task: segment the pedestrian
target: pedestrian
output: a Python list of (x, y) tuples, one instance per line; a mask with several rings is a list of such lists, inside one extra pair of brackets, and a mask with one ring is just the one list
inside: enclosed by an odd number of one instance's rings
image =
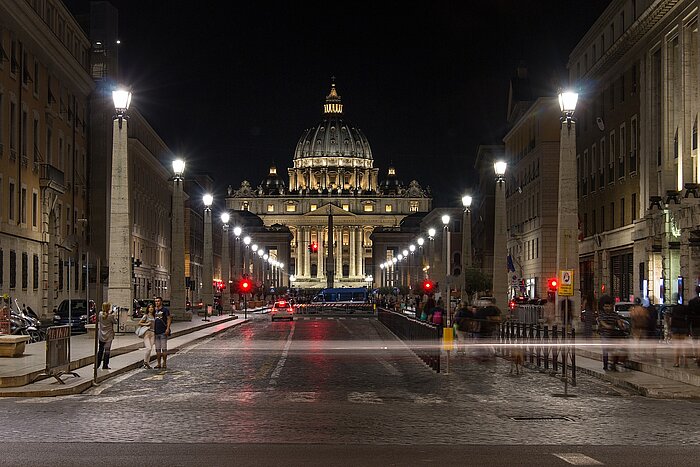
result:
[[(621, 349), (618, 348), (620, 340), (626, 336), (626, 327), (621, 317), (614, 311), (613, 300), (609, 295), (603, 295), (599, 301), (599, 315), (598, 319), (599, 333), (601, 337), (603, 365), (604, 370), (618, 371), (616, 365), (621, 362), (620, 356)], [(609, 358), (612, 353), (612, 365), (609, 366)]]
[(584, 338), (591, 338), (593, 334), (593, 326), (596, 320), (595, 313), (595, 301), (592, 294), (590, 293), (583, 298), (582, 307), (584, 319)]
[(688, 315), (690, 327), (690, 334), (692, 339), (693, 349), (696, 365), (700, 368), (700, 285), (697, 285), (695, 291), (697, 296), (690, 300), (688, 304)]
[(458, 341), (458, 349), (457, 353), (459, 353), (460, 348), (466, 356), (467, 350), (468, 333), (471, 319), (471, 312), (466, 302), (461, 302), (461, 306), (456, 312), (454, 320), (454, 325)]
[(688, 312), (688, 308), (686, 305), (678, 304), (674, 304), (671, 311), (670, 316), (671, 344), (672, 343), (674, 350), (674, 367), (680, 367), (682, 362), (685, 367), (686, 363), (686, 340), (689, 333)]
[(638, 356), (646, 356), (646, 351), (643, 349), (644, 343), (648, 333), (647, 329), (649, 320), (647, 314), (647, 309), (643, 307), (639, 298), (635, 298), (635, 304), (630, 309), (631, 335), (633, 341), (635, 352)]
[(111, 347), (114, 336), (114, 324), (116, 324), (116, 319), (110, 303), (103, 303), (101, 312), (98, 319), (98, 345), (97, 364), (98, 368), (102, 363), (102, 370), (110, 370), (109, 364)]
[(167, 369), (167, 340), (171, 333), (172, 316), (168, 308), (164, 307), (162, 297), (155, 297), (155, 318), (154, 323), (155, 343), (155, 347), (157, 359), (157, 365), (155, 368), (159, 368)]
[(139, 326), (147, 328), (143, 336), (145, 351), (143, 368), (150, 369), (150, 357), (155, 341), (155, 335), (154, 331), (155, 321), (155, 307), (152, 303), (147, 306), (146, 312), (142, 317), (138, 324)]

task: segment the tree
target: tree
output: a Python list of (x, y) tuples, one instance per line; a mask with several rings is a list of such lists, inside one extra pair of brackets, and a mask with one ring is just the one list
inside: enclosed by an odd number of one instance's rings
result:
[(490, 290), (492, 286), (491, 278), (484, 274), (482, 270), (477, 268), (468, 268), (464, 270), (465, 290), (468, 297), (468, 301), (471, 303), (473, 295)]

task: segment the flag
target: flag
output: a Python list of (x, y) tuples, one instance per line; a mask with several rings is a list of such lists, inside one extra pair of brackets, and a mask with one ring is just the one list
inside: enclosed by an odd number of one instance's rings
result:
[(512, 256), (509, 254), (507, 257), (507, 265), (508, 271), (513, 272), (515, 272), (515, 268), (513, 263)]

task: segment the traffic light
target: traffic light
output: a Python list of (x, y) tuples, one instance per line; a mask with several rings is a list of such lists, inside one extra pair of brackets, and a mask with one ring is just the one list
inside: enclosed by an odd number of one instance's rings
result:
[(555, 295), (557, 291), (558, 285), (558, 280), (555, 278), (552, 278), (548, 279), (548, 301), (553, 302), (555, 301)]
[(311, 242), (308, 247), (308, 251), (312, 253), (314, 253), (318, 252), (318, 246), (317, 242)]
[(249, 279), (245, 278), (244, 278), (240, 281), (239, 285), (239, 289), (241, 293), (246, 293), (250, 292), (251, 288), (251, 283)]
[(433, 293), (435, 289), (435, 285), (433, 281), (427, 279), (423, 282), (422, 286), (423, 292), (427, 294), (432, 293)]

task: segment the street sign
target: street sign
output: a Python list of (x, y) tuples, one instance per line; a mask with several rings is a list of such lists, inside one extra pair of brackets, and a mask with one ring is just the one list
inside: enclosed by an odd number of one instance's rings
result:
[(561, 270), (560, 273), (559, 296), (574, 296), (574, 270)]
[(451, 327), (444, 327), (443, 330), (443, 349), (448, 351), (453, 350), (454, 346), (454, 332), (453, 334), (454, 329)]

